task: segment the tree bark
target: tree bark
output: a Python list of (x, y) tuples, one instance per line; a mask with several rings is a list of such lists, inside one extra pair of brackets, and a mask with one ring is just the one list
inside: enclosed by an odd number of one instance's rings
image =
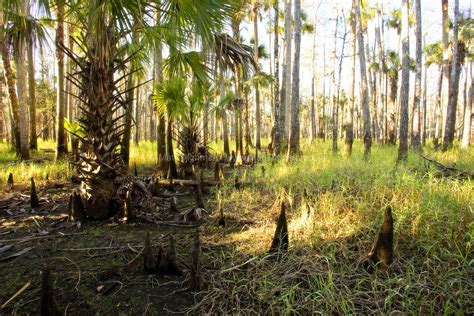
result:
[(57, 150), (56, 155), (57, 159), (63, 159), (67, 151), (65, 137), (64, 123), (65, 109), (65, 95), (64, 90), (65, 74), (64, 53), (61, 46), (64, 46), (64, 5), (63, 1), (59, 1), (57, 8), (57, 16), (56, 41), (57, 72), (57, 85), (56, 89), (57, 93), (56, 108), (56, 126), (57, 132), (56, 136), (57, 140)]
[(421, 150), (420, 134), (421, 130), (420, 119), (420, 108), (421, 94), (422, 60), (422, 29), (421, 6), (421, 0), (415, 0), (416, 32), (415, 30), (416, 38), (416, 72), (415, 81), (414, 100), (412, 112), (413, 117), (412, 136), (411, 142), (412, 147), (416, 150)]
[(445, 126), (446, 118), (449, 96), (450, 76), (449, 53), (449, 32), (450, 28), (449, 25), (448, 4), (448, 0), (441, 0), (442, 6), (442, 31), (443, 53), (443, 83), (442, 87), (441, 108), (442, 118), (441, 116), (442, 124), (442, 132), (441, 134), (443, 138), (445, 134)]
[(470, 86), (467, 98), (467, 102), (466, 107), (464, 114), (464, 120), (463, 133), (461, 145), (461, 149), (466, 149), (469, 147), (471, 134), (472, 118), (472, 109), (474, 90), (474, 77), (472, 73), (472, 60), (468, 67), (467, 73), (469, 73), (471, 78)]
[[(255, 116), (256, 120), (255, 141), (255, 145), (257, 150), (261, 150), (261, 119), (260, 100), (260, 96), (259, 85), (257, 82), (255, 85)], [(259, 49), (258, 26), (259, 2), (255, 2), (253, 10), (254, 20), (253, 18), (254, 28), (254, 59), (258, 64), (259, 58)]]
[(408, 0), (402, 0), (402, 30), (401, 34), (402, 38), (402, 71), (400, 95), (400, 138), (397, 161), (403, 161), (407, 159), (408, 151), (408, 128), (409, 120), (408, 113), (409, 91), (409, 17)]
[(353, 124), (353, 116), (355, 101), (355, 81), (356, 77), (355, 70), (357, 50), (357, 43), (356, 20), (356, 10), (357, 0), (353, 0), (352, 2), (351, 17), (350, 22), (351, 20), (352, 47), (352, 55), (351, 72), (352, 76), (350, 84), (350, 105), (348, 109), (346, 114), (345, 139), (345, 152), (348, 157), (352, 154), (352, 147), (354, 139)]
[(459, 44), (458, 40), (459, 18), (459, 0), (454, 0), (454, 12), (455, 20), (453, 32), (453, 56), (451, 64), (451, 69), (449, 89), (449, 95), (447, 109), (447, 114), (445, 120), (445, 130), (443, 138), (442, 149), (444, 151), (451, 147), (453, 143), (455, 131), (457, 103), (459, 87), (460, 68), (461, 68), (459, 56)]
[(36, 87), (35, 77), (34, 54), (34, 47), (33, 39), (29, 38), (27, 41), (28, 66), (28, 78), (29, 96), (30, 114), (29, 112), (30, 122), (30, 149), (34, 150), (38, 149), (37, 143), (36, 124)]
[(272, 150), (274, 155), (279, 155), (281, 152), (281, 138), (280, 111), (279, 88), (279, 44), (278, 40), (279, 36), (278, 34), (279, 24), (279, 6), (278, 1), (275, 1), (274, 6), (274, 70), (274, 121), (272, 141)]
[(294, 57), (293, 64), (292, 83), (291, 114), (291, 128), (289, 137), (288, 158), (292, 155), (299, 153), (300, 124), (299, 119), (299, 87), (300, 79), (299, 75), (300, 67), (300, 57), (301, 35), (301, 0), (295, 0), (294, 5), (295, 31), (294, 35), (295, 47)]
[(292, 62), (291, 58), (292, 46), (292, 14), (291, 12), (292, 0), (285, 0), (285, 17), (284, 24), (285, 36), (284, 40), (285, 44), (284, 61), (282, 68), (282, 84), (280, 98), (281, 105), (280, 115), (282, 134), (282, 142), (285, 143), (288, 139), (290, 115), (291, 101), (291, 96), (290, 89), (292, 88), (291, 81), (292, 80), (291, 75), (292, 70), (291, 67)]
[(362, 0), (357, 0), (356, 11), (358, 46), (359, 50), (359, 60), (361, 76), (362, 103), (363, 121), (363, 129), (364, 151), (364, 158), (367, 160), (370, 154), (372, 140), (371, 137), (371, 125), (369, 103), (369, 97), (367, 77), (367, 71), (366, 64), (364, 39), (362, 26), (362, 22), (360, 10), (360, 1)]

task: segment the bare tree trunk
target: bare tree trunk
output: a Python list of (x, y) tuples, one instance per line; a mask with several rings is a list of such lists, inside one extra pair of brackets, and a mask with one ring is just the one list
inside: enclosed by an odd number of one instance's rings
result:
[(336, 23), (334, 35), (334, 48), (333, 55), (334, 63), (333, 68), (332, 83), (335, 89), (335, 95), (332, 99), (332, 151), (337, 153), (337, 140), (338, 134), (337, 130), (338, 128), (338, 124), (337, 113), (339, 105), (337, 101), (339, 92), (336, 86), (336, 72), (337, 50), (337, 38), (339, 22), (339, 14), (337, 14), (336, 19)]
[(300, 79), (299, 75), (300, 69), (300, 57), (301, 35), (301, 0), (295, 0), (294, 8), (295, 26), (295, 48), (293, 64), (292, 83), (291, 122), (291, 126), (289, 143), (288, 152), (288, 160), (291, 155), (299, 153), (300, 124), (299, 119), (299, 88)]
[(356, 7), (357, 32), (359, 53), (359, 60), (361, 76), (361, 82), (363, 122), (363, 126), (364, 152), (364, 156), (366, 160), (370, 154), (372, 141), (371, 134), (371, 124), (369, 104), (369, 97), (367, 77), (367, 70), (366, 66), (364, 38), (363, 33), (362, 20), (360, 10), (360, 0), (358, 0)]
[(459, 21), (459, 0), (454, 0), (454, 12), (455, 20), (453, 32), (453, 56), (451, 64), (451, 69), (449, 89), (449, 94), (447, 110), (447, 114), (445, 120), (445, 131), (443, 137), (442, 150), (444, 151), (451, 147), (454, 139), (456, 119), (457, 102), (458, 97), (459, 85), (460, 70), (459, 47), (458, 37)]
[(32, 38), (28, 38), (27, 43), (28, 67), (28, 77), (29, 97), (30, 113), (29, 111), (30, 123), (30, 149), (34, 150), (38, 149), (37, 141), (36, 126), (36, 88), (35, 75), (34, 56), (34, 52), (33, 48), (34, 44)]
[(57, 148), (56, 157), (59, 159), (63, 159), (67, 151), (65, 139), (64, 120), (65, 114), (65, 104), (64, 81), (65, 77), (64, 52), (61, 48), (64, 44), (64, 4), (60, 0), (57, 7), (57, 17), (56, 42), (57, 72), (58, 70), (57, 81), (57, 85), (56, 89), (57, 93), (56, 107), (57, 143)]
[(415, 30), (416, 38), (416, 72), (415, 81), (414, 100), (412, 114), (413, 112), (413, 117), (412, 136), (411, 143), (412, 147), (416, 150), (421, 150), (420, 133), (420, 104), (421, 94), (422, 60), (422, 29), (421, 6), (421, 0), (415, 0), (416, 32)]
[(350, 85), (350, 106), (346, 114), (345, 149), (346, 155), (350, 156), (352, 153), (352, 147), (354, 139), (353, 124), (353, 117), (355, 101), (355, 82), (356, 76), (355, 71), (357, 48), (357, 43), (356, 20), (356, 12), (357, 0), (352, 0), (351, 19), (350, 18), (351, 23), (352, 45), (352, 54), (351, 73), (352, 75)]
[(285, 48), (284, 61), (282, 71), (282, 75), (281, 100), (281, 108), (280, 112), (281, 116), (281, 124), (283, 133), (282, 140), (284, 143), (288, 140), (289, 130), (290, 115), (291, 103), (291, 96), (290, 89), (292, 88), (291, 81), (292, 80), (291, 75), (291, 66), (292, 62), (291, 58), (292, 48), (292, 14), (291, 12), (292, 0), (285, 0), (285, 18), (284, 23), (285, 36), (284, 40), (285, 44)]
[[(19, 115), (20, 145), (20, 159), (25, 160), (30, 159), (29, 140), (29, 124), (27, 104), (28, 104), (27, 92), (27, 80), (26, 76), (27, 72), (27, 61), (26, 59), (27, 43), (25, 38), (18, 38), (14, 49), (17, 72), (17, 83), (19, 107)], [(28, 2), (23, 0), (20, 5), (21, 14), (25, 15), (27, 10)]]
[(445, 126), (448, 104), (449, 96), (450, 76), (449, 53), (449, 32), (450, 28), (449, 25), (448, 4), (448, 0), (441, 0), (442, 6), (442, 31), (443, 53), (443, 83), (442, 87), (441, 108), (442, 118), (441, 116), (442, 124), (442, 132), (441, 134), (443, 138), (445, 134)]
[(409, 17), (408, 0), (402, 0), (402, 34), (401, 32), (402, 39), (402, 71), (400, 95), (400, 140), (397, 161), (402, 161), (407, 159), (408, 151), (408, 128), (409, 120), (408, 113), (409, 91)]
[(438, 86), (436, 103), (435, 116), (435, 130), (433, 142), (435, 148), (438, 148), (440, 144), (440, 138), (442, 134), (442, 95), (443, 85), (448, 85), (448, 82), (443, 80), (444, 78), (444, 74), (443, 67), (445, 66), (439, 66), (439, 73)]
[[(168, 169), (167, 152), (166, 145), (166, 122), (164, 113), (158, 113), (157, 140), (157, 164), (159, 172), (166, 172)], [(154, 78), (155, 82), (159, 84), (163, 82), (163, 65), (162, 44), (158, 42), (155, 47), (154, 62)], [(155, 23), (159, 28), (160, 22), (160, 13), (157, 9), (156, 15), (156, 19)], [(160, 4), (161, 0), (157, 3)]]
[(275, 64), (274, 71), (274, 122), (272, 140), (272, 150), (274, 155), (279, 155), (281, 152), (281, 136), (280, 113), (279, 86), (279, 45), (278, 41), (279, 37), (278, 33), (279, 25), (279, 6), (278, 1), (275, 1), (274, 6), (274, 66)]
[(311, 88), (311, 97), (310, 120), (310, 130), (309, 143), (312, 143), (316, 135), (316, 120), (315, 115), (316, 117), (315, 104), (315, 88), (316, 82), (315, 78), (316, 74), (316, 21), (317, 23), (316, 12), (314, 22), (315, 27), (313, 31), (313, 41), (312, 52), (311, 67), (312, 71)]
[(472, 118), (472, 109), (474, 90), (474, 77), (472, 71), (472, 60), (467, 68), (466, 74), (467, 78), (469, 73), (471, 79), (469, 91), (467, 97), (467, 102), (464, 114), (464, 120), (463, 133), (461, 145), (461, 149), (466, 149), (469, 147), (471, 134)]
[[(260, 97), (260, 92), (258, 82), (255, 85), (255, 116), (256, 120), (255, 139), (255, 145), (257, 150), (261, 150), (261, 120)], [(258, 28), (258, 24), (259, 4), (257, 1), (254, 5), (253, 12), (254, 17), (253, 21), (254, 25), (254, 59), (258, 64), (259, 58), (259, 47)]]
[(428, 68), (425, 64), (424, 68), (423, 85), (423, 119), (422, 138), (422, 145), (424, 146), (426, 145), (427, 133), (427, 126), (428, 118), (427, 120), (428, 115), (427, 102), (427, 68)]

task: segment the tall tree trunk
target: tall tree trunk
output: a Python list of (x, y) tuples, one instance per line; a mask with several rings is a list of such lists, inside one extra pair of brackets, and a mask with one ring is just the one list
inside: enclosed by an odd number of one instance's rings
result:
[(442, 8), (442, 31), (443, 53), (443, 83), (442, 87), (441, 108), (442, 118), (441, 116), (442, 124), (442, 130), (441, 137), (444, 137), (445, 133), (445, 126), (448, 104), (449, 98), (450, 76), (449, 51), (449, 34), (450, 28), (449, 23), (448, 4), (448, 0), (441, 0)]
[(282, 134), (282, 139), (283, 143), (286, 143), (288, 139), (289, 127), (290, 116), (291, 100), (291, 96), (290, 89), (292, 88), (291, 81), (291, 66), (292, 62), (291, 58), (292, 44), (292, 14), (291, 10), (292, 4), (292, 0), (285, 0), (285, 16), (284, 25), (285, 35), (284, 42), (285, 44), (284, 61), (282, 68), (282, 82), (280, 98), (281, 105), (280, 115)]
[(368, 159), (371, 149), (372, 138), (371, 137), (371, 124), (369, 104), (369, 95), (367, 77), (367, 73), (365, 53), (364, 37), (363, 33), (362, 20), (360, 10), (360, 0), (358, 0), (356, 7), (357, 32), (358, 42), (359, 59), (361, 78), (361, 83), (363, 122), (364, 158)]
[[(223, 138), (224, 154), (227, 159), (230, 156), (229, 139), (227, 112), (224, 108), (222, 111), (222, 130)], [(225, 74), (223, 67), (218, 67), (220, 68), (219, 83), (219, 90), (220, 100), (223, 100), (225, 96), (225, 83), (224, 72)]]
[(59, 0), (57, 8), (57, 17), (56, 42), (57, 72), (57, 84), (56, 89), (57, 95), (56, 106), (57, 144), (57, 150), (56, 155), (57, 159), (63, 159), (67, 151), (65, 137), (64, 123), (65, 111), (65, 94), (64, 92), (65, 74), (64, 53), (62, 48), (64, 45), (64, 2)]
[[(159, 113), (158, 116), (157, 141), (157, 162), (158, 170), (163, 173), (168, 171), (169, 167), (168, 167), (166, 143), (166, 122), (164, 113)], [(154, 81), (159, 84), (163, 82), (163, 61), (162, 44), (158, 41), (155, 47), (154, 58)], [(159, 10), (157, 10), (155, 23), (158, 28), (160, 25), (160, 15)], [(160, 4), (161, 0), (157, 3)]]
[(469, 91), (467, 96), (467, 100), (466, 107), (464, 114), (464, 122), (462, 139), (461, 146), (462, 149), (466, 149), (469, 147), (471, 134), (472, 118), (472, 109), (474, 90), (474, 77), (472, 71), (472, 60), (467, 68), (466, 76), (470, 75), (470, 79), (471, 79)]
[[(255, 116), (256, 120), (255, 141), (255, 145), (257, 150), (261, 150), (261, 121), (260, 98), (260, 94), (258, 81), (255, 85)], [(258, 33), (259, 3), (255, 2), (253, 10), (254, 36), (254, 59), (258, 64), (259, 58), (259, 42)]]
[(274, 6), (274, 70), (274, 123), (272, 137), (272, 150), (274, 155), (279, 155), (281, 152), (281, 138), (282, 128), (280, 123), (281, 119), (279, 94), (279, 43), (278, 41), (279, 37), (278, 33), (279, 25), (279, 6), (278, 1), (275, 1)]
[(397, 161), (402, 161), (407, 159), (408, 151), (408, 129), (409, 119), (408, 115), (409, 89), (409, 17), (408, 0), (402, 0), (402, 29), (401, 33), (402, 39), (402, 71), (400, 95), (400, 140)]
[(451, 147), (453, 143), (455, 131), (457, 103), (459, 87), (459, 81), (461, 66), (459, 55), (458, 28), (459, 30), (459, 0), (454, 0), (454, 14), (455, 20), (453, 32), (453, 55), (451, 65), (451, 69), (449, 89), (449, 94), (447, 110), (447, 114), (445, 120), (445, 131), (443, 137), (442, 150), (444, 151)]
[(338, 93), (336, 85), (336, 73), (337, 51), (337, 37), (339, 22), (339, 15), (337, 12), (336, 19), (336, 25), (334, 35), (334, 45), (333, 58), (334, 62), (332, 72), (333, 70), (332, 79), (332, 85), (335, 87), (334, 91), (335, 95), (332, 98), (332, 151), (335, 152), (337, 151), (337, 139), (338, 135), (337, 130), (338, 126), (337, 114), (338, 108), (337, 97)]
[(173, 142), (172, 144), (173, 138), (173, 121), (172, 117), (168, 115), (168, 123), (166, 133), (167, 141), (166, 141), (168, 161), (168, 177), (172, 179), (172, 178), (176, 178), (178, 175), (175, 159), (174, 155)]
[(317, 138), (316, 131), (316, 119), (315, 102), (316, 68), (316, 27), (317, 17), (315, 12), (315, 16), (314, 23), (315, 27), (313, 31), (313, 38), (311, 66), (312, 71), (311, 88), (311, 97), (310, 120), (310, 130), (309, 143), (311, 144), (316, 136)]
[(424, 68), (423, 85), (423, 107), (422, 105), (423, 110), (423, 114), (422, 135), (421, 133), (422, 139), (422, 145), (424, 146), (426, 145), (427, 133), (428, 114), (427, 103), (427, 68), (428, 68), (425, 64)]
[(412, 136), (411, 142), (412, 147), (416, 150), (421, 150), (420, 133), (421, 129), (420, 120), (420, 106), (421, 94), (422, 60), (422, 29), (421, 6), (421, 0), (415, 0), (416, 32), (415, 30), (416, 38), (416, 72), (415, 81), (414, 100), (412, 113), (413, 117)]
[(30, 113), (29, 111), (30, 123), (30, 139), (29, 141), (30, 149), (34, 150), (38, 149), (37, 141), (36, 122), (36, 85), (35, 79), (34, 52), (33, 47), (34, 45), (32, 37), (27, 40), (28, 67), (28, 77), (29, 97)]
[(448, 85), (448, 81), (444, 81), (444, 72), (443, 70), (444, 66), (439, 66), (439, 74), (437, 94), (436, 102), (435, 115), (435, 131), (433, 141), (435, 149), (439, 148), (440, 143), (440, 139), (442, 134), (442, 93), (443, 87), (444, 85)]
[[(17, 72), (17, 84), (19, 107), (19, 118), (20, 142), (20, 159), (25, 160), (30, 159), (29, 140), (29, 125), (28, 110), (27, 106), (28, 102), (27, 77), (26, 79), (27, 69), (27, 60), (26, 56), (27, 50), (27, 40), (20, 36), (14, 46), (14, 50)], [(29, 4), (26, 0), (22, 0), (20, 6), (21, 14), (25, 15)]]
[(301, 0), (295, 0), (294, 5), (295, 29), (294, 38), (295, 36), (295, 50), (294, 54), (292, 78), (291, 109), (291, 128), (289, 137), (288, 158), (292, 155), (299, 153), (300, 124), (299, 119), (299, 103), (300, 99), (299, 94), (299, 89), (300, 79), (299, 75), (300, 69), (300, 57), (301, 35)]
[[(20, 143), (19, 116), (19, 106), (17, 93), (16, 88), (16, 78), (10, 63), (10, 56), (5, 38), (2, 36), (2, 32), (0, 32), (1, 39), (0, 46), (1, 54), (6, 80), (10, 102), (10, 106), (12, 114), (12, 131), (14, 135), (13, 139), (15, 144), (16, 153), (19, 157), (20, 153)], [(3, 27), (3, 21), (1, 21), (1, 27)], [(0, 13), (3, 16), (1, 12)]]
[(141, 139), (141, 119), (140, 94), (140, 90), (138, 86), (136, 90), (136, 95), (134, 115), (135, 123), (136, 126), (134, 140), (135, 144), (139, 144), (139, 143)]
[(357, 50), (357, 44), (356, 21), (356, 12), (357, 0), (352, 0), (351, 19), (350, 18), (351, 23), (352, 45), (352, 52), (351, 75), (352, 75), (350, 83), (350, 105), (348, 109), (346, 114), (345, 139), (345, 149), (346, 155), (350, 156), (352, 153), (352, 147), (354, 139), (353, 124), (353, 116), (355, 101), (355, 81), (356, 77), (355, 70)]

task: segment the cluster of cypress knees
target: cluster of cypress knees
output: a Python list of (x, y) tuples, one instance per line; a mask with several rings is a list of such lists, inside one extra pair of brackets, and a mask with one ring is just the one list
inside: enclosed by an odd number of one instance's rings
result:
[[(176, 260), (176, 250), (173, 235), (169, 235), (166, 253), (160, 245), (157, 249), (152, 248), (149, 231), (145, 237), (144, 255), (144, 270), (148, 273), (179, 276), (183, 274)], [(386, 268), (393, 262), (393, 223), (392, 210), (389, 205), (384, 211), (384, 220), (375, 243), (368, 257), (364, 262), (364, 267), (371, 271), (377, 265)], [(288, 226), (286, 216), (288, 205), (286, 201), (281, 198), (280, 205), (280, 210), (274, 235), (269, 251), (273, 258), (283, 258), (289, 247)], [(204, 284), (201, 269), (201, 251), (199, 230), (196, 230), (191, 254), (191, 264), (188, 281), (189, 291), (199, 291), (203, 289)], [(42, 273), (41, 307), (40, 311), (41, 315), (62, 315), (55, 300), (53, 283), (50, 269), (45, 269)], [(70, 198), (68, 207), (70, 220), (80, 220), (85, 218), (84, 206), (79, 195), (74, 191)], [(30, 200), (31, 207), (35, 208), (40, 206), (34, 179), (31, 177)], [(196, 179), (198, 184), (195, 189), (197, 206), (204, 208), (204, 204), (202, 196), (201, 179), (197, 175)], [(218, 211), (219, 215), (218, 226), (225, 226), (225, 220), (220, 198), (218, 198)], [(215, 178), (223, 179), (223, 171), (220, 165), (216, 163), (215, 172)], [(13, 176), (10, 172), (7, 182), (8, 187), (12, 189), (14, 185)], [(127, 196), (124, 206), (124, 211), (131, 207), (130, 197)], [(262, 166), (262, 175), (265, 171)], [(174, 203), (172, 199), (171, 208)]]

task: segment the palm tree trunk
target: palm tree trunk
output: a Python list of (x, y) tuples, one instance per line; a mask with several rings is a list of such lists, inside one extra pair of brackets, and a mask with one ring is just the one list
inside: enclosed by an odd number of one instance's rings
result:
[(57, 148), (56, 157), (59, 159), (63, 158), (67, 152), (67, 144), (65, 141), (64, 120), (65, 114), (65, 100), (64, 85), (65, 73), (64, 54), (62, 47), (64, 44), (64, 3), (59, 0), (57, 8), (57, 17), (56, 42), (57, 69), (58, 73), (57, 76), (57, 88), (56, 86), (57, 94), (56, 106), (57, 142)]
[(291, 155), (298, 154), (300, 149), (299, 142), (300, 137), (299, 106), (300, 99), (299, 94), (300, 76), (299, 78), (300, 66), (300, 57), (301, 35), (301, 0), (295, 0), (294, 5), (295, 29), (294, 38), (295, 44), (295, 48), (293, 64), (292, 82), (291, 117), (291, 126), (289, 143), (288, 154), (288, 160)]
[[(161, 112), (158, 116), (157, 144), (157, 163), (159, 171), (165, 172), (169, 169), (168, 162), (166, 158), (167, 154), (166, 145), (166, 126), (165, 115)], [(154, 64), (154, 74), (155, 82), (159, 84), (163, 82), (163, 62), (162, 47), (161, 43), (157, 43), (155, 47)], [(156, 25), (159, 26), (160, 24), (159, 11), (158, 9), (156, 21)]]
[(451, 69), (449, 89), (449, 96), (448, 101), (447, 114), (445, 120), (445, 132), (443, 137), (442, 150), (444, 151), (451, 147), (454, 139), (456, 119), (457, 102), (459, 89), (459, 80), (461, 69), (459, 54), (458, 29), (459, 27), (459, 0), (454, 0), (454, 12), (455, 20), (453, 32), (453, 56), (451, 64)]
[[(222, 111), (222, 130), (223, 138), (224, 154), (227, 159), (230, 155), (229, 140), (229, 135), (227, 117), (227, 112), (224, 108)], [(221, 101), (224, 98), (225, 94), (225, 87), (224, 70), (221, 66), (220, 68), (220, 72), (219, 77), (220, 78), (219, 85), (219, 93)]]
[(166, 134), (167, 140), (166, 144), (167, 146), (167, 154), (169, 162), (168, 176), (170, 179), (175, 178), (179, 175), (178, 174), (174, 155), (173, 142), (172, 144), (173, 138), (173, 120), (169, 115), (168, 118), (168, 122)]
[(361, 78), (362, 98), (363, 126), (364, 154), (364, 157), (367, 159), (370, 153), (372, 140), (371, 135), (371, 125), (369, 103), (369, 97), (367, 77), (366, 63), (365, 52), (364, 39), (362, 27), (362, 20), (360, 12), (360, 0), (357, 0), (356, 8), (357, 31), (359, 54), (359, 59)]

